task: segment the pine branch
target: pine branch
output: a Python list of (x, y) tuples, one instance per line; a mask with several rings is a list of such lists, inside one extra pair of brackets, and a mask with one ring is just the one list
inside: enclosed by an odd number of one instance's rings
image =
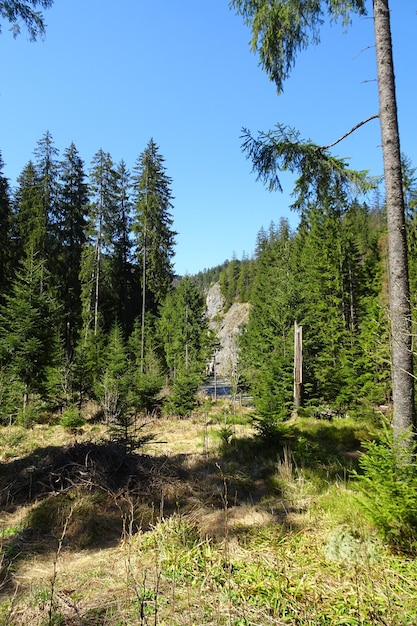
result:
[(342, 136), (334, 142), (328, 145), (320, 147), (320, 150), (327, 150), (332, 147), (333, 147), (339, 143), (362, 126), (371, 121), (375, 119), (379, 118), (379, 114), (375, 114), (362, 121), (357, 124)]
[(300, 140), (298, 131), (279, 124), (274, 130), (267, 133), (260, 133), (255, 139), (248, 130), (243, 129), (243, 150), (252, 162), (253, 170), (257, 175), (257, 179), (267, 185), (270, 191), (276, 190), (282, 191), (279, 175), (284, 170), (298, 175), (293, 194), (296, 199), (291, 208), (301, 210), (314, 202), (324, 202), (330, 197), (343, 199), (351, 188), (362, 194), (374, 187), (374, 181), (368, 177), (368, 172), (349, 169), (346, 160), (334, 156), (329, 153), (326, 147), (321, 147), (309, 140)]

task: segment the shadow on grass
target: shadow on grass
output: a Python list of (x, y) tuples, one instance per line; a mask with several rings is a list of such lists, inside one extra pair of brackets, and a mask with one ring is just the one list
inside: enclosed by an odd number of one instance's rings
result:
[(301, 426), (295, 425), (281, 425), (269, 442), (259, 438), (233, 439), (224, 443), (218, 455), (196, 455), (152, 456), (138, 453), (126, 454), (123, 447), (111, 442), (93, 443), (76, 443), (62, 447), (38, 448), (24, 458), (0, 464), (0, 496), (7, 532), (3, 532), (3, 570), (0, 586), (5, 591), (15, 564), (29, 555), (56, 552), (59, 546), (70, 549), (103, 548), (118, 544), (126, 533), (149, 530), (159, 520), (168, 518), (174, 514), (186, 515), (197, 524), (202, 534), (221, 540), (226, 514), (230, 524), (229, 533), (235, 534), (273, 523), (288, 533), (298, 528), (293, 514), (301, 512), (300, 505), (287, 500), (274, 477), (277, 473), (277, 465), (289, 450), (294, 467), (303, 467), (328, 481), (343, 478), (349, 470), (356, 466), (360, 442), (352, 428), (317, 423)]
[[(363, 442), (375, 438), (375, 428), (366, 424), (356, 423), (352, 420), (348, 421), (341, 418), (328, 421), (305, 418), (286, 422), (274, 423), (267, 431), (260, 429), (260, 434), (254, 437), (250, 445), (250, 453), (263, 458), (265, 467), (289, 453), (294, 464), (299, 468), (316, 472), (318, 479), (321, 475), (326, 476), (326, 480), (336, 481), (345, 478), (350, 471), (359, 469), (358, 459), (363, 449)], [(234, 442), (236, 450), (240, 457), (248, 453), (247, 442)]]

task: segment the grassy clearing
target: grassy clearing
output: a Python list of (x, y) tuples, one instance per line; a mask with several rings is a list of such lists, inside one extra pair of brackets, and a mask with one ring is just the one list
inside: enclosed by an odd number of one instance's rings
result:
[(0, 592), (0, 625), (79, 625), (86, 626), (181, 625), (270, 625), (317, 626), (356, 625), (411, 626), (417, 623), (417, 560), (388, 550), (363, 517), (349, 472), (357, 463), (360, 441), (374, 436), (368, 424), (346, 419), (327, 422), (304, 418), (283, 428), (274, 447), (268, 450), (257, 442), (246, 416), (236, 417), (221, 404), (184, 420), (158, 420), (147, 426), (156, 438), (144, 451), (125, 458), (115, 444), (103, 443), (104, 427), (87, 423), (75, 441), (62, 427), (44, 425), (28, 430), (9, 426), (0, 431), (1, 455), (0, 476), (2, 551), (3, 564)]

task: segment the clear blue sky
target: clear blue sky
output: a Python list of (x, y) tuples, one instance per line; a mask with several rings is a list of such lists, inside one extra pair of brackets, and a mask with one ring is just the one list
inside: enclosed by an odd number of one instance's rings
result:
[[(152, 136), (166, 160), (167, 173), (172, 179), (174, 229), (178, 232), (175, 262), (176, 273), (193, 273), (222, 263), (225, 259), (252, 253), (258, 229), (286, 215), (295, 227), (298, 217), (287, 208), (291, 202), (292, 180), (284, 177), (285, 194), (269, 193), (255, 179), (249, 163), (241, 151), (241, 128), (269, 131), (278, 121), (299, 129), (302, 136), (326, 146), (363, 119), (378, 112), (372, 19), (357, 20), (345, 35), (341, 25), (324, 28), (321, 44), (301, 54), (283, 95), (279, 97), (248, 47), (250, 31), (228, 7), (228, 0), (57, 0), (45, 14), (48, 29), (45, 40), (30, 44), (25, 32), (14, 40), (5, 23), (0, 38), (0, 148), (11, 185), (32, 156), (38, 140), (49, 130), (60, 153), (74, 141), (88, 172), (93, 155), (101, 148), (110, 153), (116, 164), (123, 158), (130, 170)], [(417, 70), (415, 44), (417, 37), (416, 1), (391, 2), (393, 39), (402, 150), (417, 168), (417, 124), (416, 120)], [(383, 173), (378, 120), (371, 122), (333, 150), (339, 156), (349, 157), (352, 168), (369, 169), (373, 175)]]

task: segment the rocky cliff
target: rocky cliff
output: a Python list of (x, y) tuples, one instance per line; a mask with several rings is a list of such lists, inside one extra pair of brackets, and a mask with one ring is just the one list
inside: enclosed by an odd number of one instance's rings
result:
[[(242, 329), (248, 321), (249, 309), (249, 303), (235, 303), (224, 313), (224, 308), (225, 302), (220, 290), (220, 285), (217, 283), (208, 290), (206, 301), (206, 313), (209, 320), (210, 327), (215, 333), (219, 343), (219, 348), (215, 356), (216, 372), (219, 377), (229, 378), (236, 367), (237, 359), (237, 338)], [(215, 363), (211, 362), (211, 370)]]

